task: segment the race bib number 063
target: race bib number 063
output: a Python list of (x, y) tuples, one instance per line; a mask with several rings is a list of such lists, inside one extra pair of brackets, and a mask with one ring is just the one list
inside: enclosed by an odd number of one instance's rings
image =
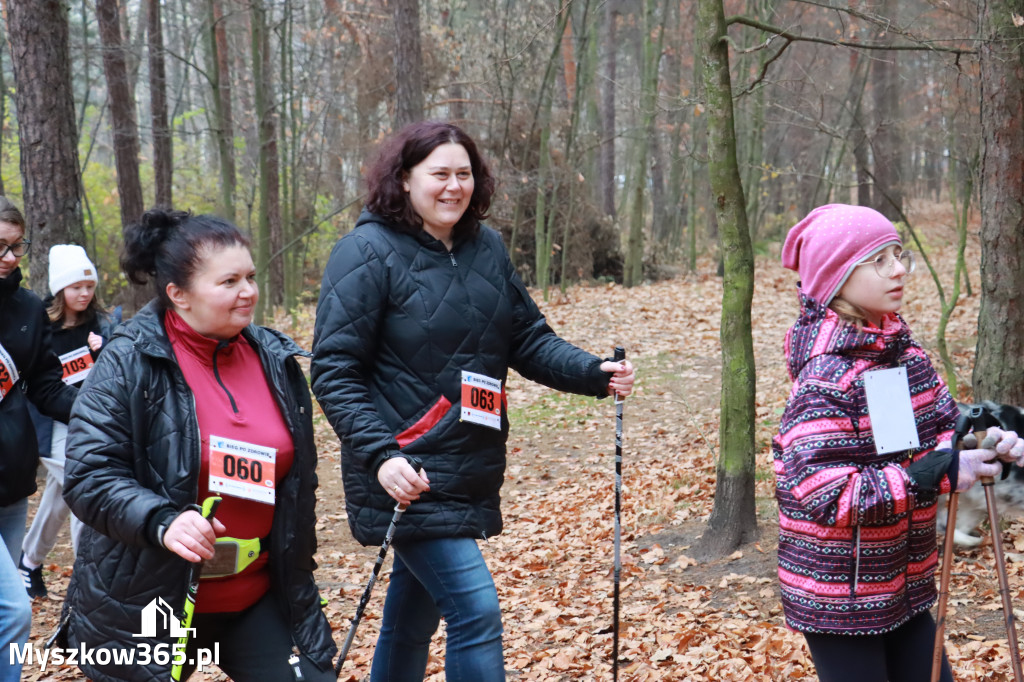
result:
[(461, 419), (497, 430), (501, 430), (501, 382), (488, 376), (462, 370), (461, 407)]

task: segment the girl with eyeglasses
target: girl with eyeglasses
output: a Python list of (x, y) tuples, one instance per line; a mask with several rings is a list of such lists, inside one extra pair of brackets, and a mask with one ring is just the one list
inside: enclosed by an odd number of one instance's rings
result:
[[(904, 249), (895, 227), (879, 212), (863, 207), (835, 204), (818, 207), (789, 231), (781, 254), (784, 266), (799, 273), (800, 316), (786, 335), (785, 350), (792, 388), (773, 447), (779, 517), (778, 573), (786, 623), (803, 634), (822, 682), (924, 682), (929, 680), (936, 626), (929, 611), (937, 596), (934, 575), (937, 569), (936, 515), (938, 494), (966, 490), (980, 478), (1001, 473), (999, 459), (1020, 460), (1024, 446), (1015, 433), (991, 429), (999, 444), (994, 448), (951, 452), (950, 443), (959, 409), (900, 314), (906, 278), (914, 269), (914, 256)], [(949, 664), (944, 658), (941, 680), (952, 682)]]
[(6, 546), (7, 552), (0, 550), (0, 656), (4, 662), (0, 666), (0, 682), (12, 682), (20, 679), (21, 665), (8, 660), (10, 644), (24, 645), (29, 635), (31, 616), (31, 605), (20, 575), (16, 568), (24, 536), (27, 513), (27, 499), (36, 489), (36, 472), (39, 448), (28, 408), (30, 400), (45, 416), (67, 423), (76, 391), (63, 382), (61, 363), (52, 349), (50, 322), (42, 302), (34, 293), (22, 287), (21, 259), (28, 251), (30, 243), (25, 237), (25, 220), (19, 209), (5, 197), (0, 197), (0, 538)]

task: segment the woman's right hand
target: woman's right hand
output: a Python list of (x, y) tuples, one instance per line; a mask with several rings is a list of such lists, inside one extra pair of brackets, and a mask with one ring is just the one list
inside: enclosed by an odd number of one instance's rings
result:
[(428, 492), (430, 482), (425, 472), (421, 470), (417, 472), (405, 457), (395, 456), (384, 462), (379, 469), (377, 475), (378, 481), (391, 497), (395, 499), (401, 505), (405, 506), (418, 499), (421, 493)]
[(220, 521), (215, 518), (211, 521), (203, 517), (199, 512), (192, 510), (187, 510), (176, 516), (164, 533), (162, 540), (164, 547), (181, 557), (191, 562), (197, 562), (210, 559), (214, 556), (214, 545), (217, 535), (226, 532), (226, 528)]

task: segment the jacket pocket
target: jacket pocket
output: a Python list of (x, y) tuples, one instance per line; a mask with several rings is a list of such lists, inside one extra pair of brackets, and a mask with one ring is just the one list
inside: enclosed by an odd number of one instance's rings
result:
[(395, 436), (400, 448), (404, 448), (427, 433), (431, 429), (438, 424), (451, 408), (451, 403), (443, 394), (416, 422), (400, 433)]

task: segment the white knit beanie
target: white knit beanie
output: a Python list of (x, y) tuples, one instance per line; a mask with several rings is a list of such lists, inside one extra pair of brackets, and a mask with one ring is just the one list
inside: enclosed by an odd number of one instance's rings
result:
[(68, 244), (58, 244), (52, 246), (49, 252), (49, 286), (51, 294), (55, 295), (66, 287), (77, 282), (84, 281), (98, 282), (96, 269), (81, 246)]

